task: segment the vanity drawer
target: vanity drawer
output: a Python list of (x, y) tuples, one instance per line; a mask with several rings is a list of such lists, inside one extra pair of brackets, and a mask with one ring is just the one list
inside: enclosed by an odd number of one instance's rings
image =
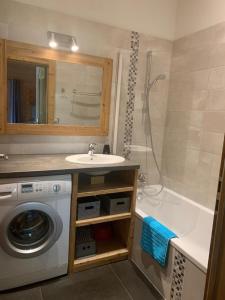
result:
[(88, 197), (81, 200), (79, 200), (77, 210), (77, 220), (81, 220), (83, 219), (99, 217), (100, 215), (100, 200), (95, 197)]

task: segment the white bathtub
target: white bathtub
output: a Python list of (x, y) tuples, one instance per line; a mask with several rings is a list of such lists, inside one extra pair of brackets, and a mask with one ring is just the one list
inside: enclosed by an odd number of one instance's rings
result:
[[(172, 239), (171, 243), (173, 246), (187, 257), (203, 271), (206, 273), (207, 269), (212, 228), (214, 213), (213, 211), (202, 206), (193, 201), (166, 188), (164, 188), (162, 192), (158, 196), (152, 197), (144, 196), (142, 200), (137, 200), (136, 209), (136, 214), (143, 219), (145, 216), (152, 216), (175, 233), (179, 237)], [(145, 192), (149, 192), (147, 188)]]
[[(136, 218), (133, 249), (132, 254), (132, 260), (158, 290), (164, 299), (170, 299), (173, 277), (174, 263), (177, 250), (186, 257), (185, 274), (184, 282), (182, 287), (183, 291), (182, 300), (185, 299), (199, 300), (203, 299), (210, 244), (212, 228), (214, 212), (166, 188), (165, 187), (161, 194), (155, 197), (144, 195), (141, 200), (137, 200), (136, 209)], [(143, 218), (147, 216), (152, 216), (160, 222), (176, 233), (178, 237), (171, 240), (171, 247), (170, 247), (167, 267), (163, 268), (153, 260), (150, 256), (143, 252), (140, 246), (140, 242)]]

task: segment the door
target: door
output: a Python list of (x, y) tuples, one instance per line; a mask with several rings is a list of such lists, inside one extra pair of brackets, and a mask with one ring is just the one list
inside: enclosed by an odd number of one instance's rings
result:
[(225, 139), (224, 141), (223, 152), (222, 156), (218, 188), (217, 201), (216, 200), (215, 214), (213, 228), (211, 243), (207, 276), (204, 300), (225, 300), (225, 240), (224, 236), (225, 228)]
[(55, 209), (46, 204), (37, 202), (28, 202), (19, 205), (13, 208), (0, 225), (0, 233), (1, 231), (0, 242), (2, 247), (6, 253), (12, 256), (23, 258), (35, 257), (45, 252), (56, 243), (62, 232), (63, 224), (61, 219)]

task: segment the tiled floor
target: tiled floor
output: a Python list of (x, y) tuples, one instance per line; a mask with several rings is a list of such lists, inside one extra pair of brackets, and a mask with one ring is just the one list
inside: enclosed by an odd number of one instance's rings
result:
[(112, 300), (159, 300), (160, 298), (156, 292), (146, 281), (131, 263), (127, 261), (123, 261), (109, 265), (96, 268), (85, 271), (45, 282), (37, 286), (33, 287), (18, 289), (20, 290), (0, 294), (0, 300), (90, 300), (105, 300), (103, 299)]

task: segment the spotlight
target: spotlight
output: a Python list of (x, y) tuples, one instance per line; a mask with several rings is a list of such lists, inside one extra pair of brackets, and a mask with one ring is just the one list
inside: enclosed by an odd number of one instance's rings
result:
[(73, 36), (72, 38), (71, 51), (74, 52), (78, 51), (79, 47), (77, 44), (76, 40)]
[(49, 46), (52, 48), (57, 48), (58, 46), (58, 44), (55, 39), (55, 35), (52, 31), (51, 34), (51, 36), (49, 42)]
[(74, 52), (78, 51), (79, 47), (76, 40), (76, 37), (70, 35), (54, 32), (48, 31), (47, 34), (48, 41), (49, 47), (50, 47), (54, 49), (67, 50)]

